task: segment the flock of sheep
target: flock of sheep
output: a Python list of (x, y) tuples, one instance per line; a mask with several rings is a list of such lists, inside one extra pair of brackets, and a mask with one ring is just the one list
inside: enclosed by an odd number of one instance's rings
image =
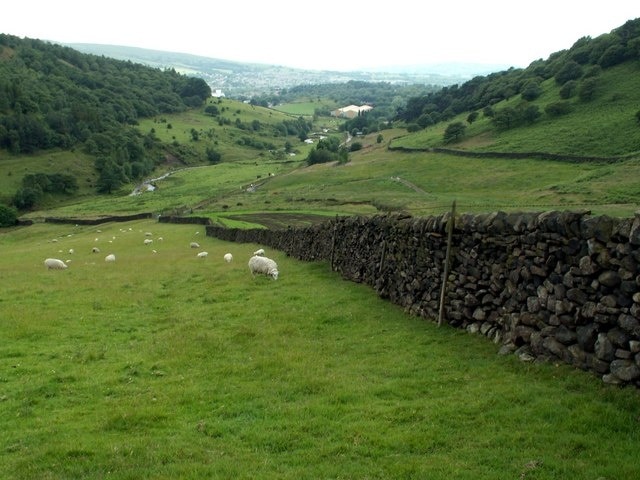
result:
[[(279, 273), (277, 263), (272, 259), (265, 256), (265, 251), (261, 248), (253, 253), (248, 263), (249, 270), (254, 278), (256, 274), (270, 277), (274, 280), (278, 279)], [(71, 260), (64, 261), (57, 258), (46, 258), (43, 263), (48, 270), (63, 270), (68, 268), (68, 265)], [(233, 262), (233, 255), (227, 252), (223, 257), (224, 261), (228, 263)], [(116, 258), (112, 253), (106, 256), (104, 260), (109, 263), (115, 262)], [(195, 255), (199, 258), (206, 258), (209, 252), (201, 251)], [(199, 249), (201, 244), (195, 242), (190, 242), (190, 248)], [(144, 245), (151, 245), (154, 241), (150, 238), (145, 238)], [(100, 253), (99, 247), (92, 247), (92, 253)], [(73, 254), (74, 250), (69, 248), (69, 254)], [(151, 233), (147, 232), (144, 236), (150, 237)], [(162, 241), (162, 237), (158, 237), (157, 240)], [(152, 253), (157, 253), (155, 249)]]

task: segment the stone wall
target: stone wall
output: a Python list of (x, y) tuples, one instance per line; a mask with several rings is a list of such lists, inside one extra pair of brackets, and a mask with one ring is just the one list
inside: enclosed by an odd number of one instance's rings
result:
[[(502, 345), (501, 352), (512, 352), (525, 361), (548, 360), (565, 362), (599, 375), (606, 383), (640, 385), (640, 211), (631, 219), (616, 219), (606, 216), (592, 217), (586, 212), (551, 212), (511, 214), (497, 212), (484, 215), (463, 214), (456, 217), (452, 240), (452, 253), (444, 305), (444, 321), (452, 326), (481, 334)], [(345, 278), (370, 285), (382, 297), (402, 306), (408, 313), (434, 320), (438, 318), (447, 243), (446, 230), (449, 214), (416, 218), (407, 216), (341, 217), (311, 227), (283, 230), (239, 230), (207, 225), (207, 235), (229, 241), (253, 243), (280, 250), (297, 259), (311, 261), (324, 260)]]
[(115, 215), (89, 219), (85, 218), (59, 217), (47, 217), (44, 219), (45, 223), (65, 224), (84, 225), (97, 225), (112, 222), (126, 222), (135, 220), (152, 218), (153, 214), (148, 212), (147, 213), (143, 213), (128, 215)]

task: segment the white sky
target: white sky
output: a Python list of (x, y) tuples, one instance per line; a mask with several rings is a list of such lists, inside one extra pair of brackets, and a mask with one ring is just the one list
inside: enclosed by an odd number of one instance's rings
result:
[(0, 7), (0, 33), (65, 43), (94, 43), (130, 46), (185, 53), (235, 61), (262, 63), (317, 70), (362, 70), (367, 68), (452, 62), (479, 63), (523, 67), (540, 58), (545, 59), (552, 53), (569, 47), (582, 36), (596, 37), (640, 16), (640, 0), (540, 0), (534, 1), (502, 0), (394, 0), (379, 2), (372, 0), (236, 0), (227, 1), (203, 0), (112, 0), (97, 2), (89, 0), (5, 0)]

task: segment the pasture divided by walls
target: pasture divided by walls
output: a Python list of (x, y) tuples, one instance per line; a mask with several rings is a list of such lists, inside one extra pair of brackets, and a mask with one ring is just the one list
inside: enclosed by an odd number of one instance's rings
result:
[[(443, 305), (444, 323), (482, 334), (499, 344), (503, 353), (513, 352), (525, 361), (562, 361), (597, 374), (607, 383), (640, 386), (640, 211), (632, 219), (616, 219), (605, 216), (592, 217), (587, 212), (498, 213), (456, 216), (452, 239), (450, 269)], [(312, 227), (281, 230), (240, 230), (207, 225), (207, 235), (230, 241), (255, 243), (276, 249), (298, 259), (326, 261), (345, 278), (370, 285), (382, 297), (402, 306), (408, 313), (434, 320), (438, 320), (447, 241), (447, 224), (450, 214), (418, 218), (406, 216), (340, 217)]]

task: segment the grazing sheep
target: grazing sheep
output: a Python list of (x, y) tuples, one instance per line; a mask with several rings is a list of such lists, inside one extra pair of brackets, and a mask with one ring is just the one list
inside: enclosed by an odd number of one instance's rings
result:
[(74, 249), (72, 248), (70, 248), (68, 252), (69, 254), (73, 254), (74, 253)]
[(44, 264), (49, 270), (54, 269), (64, 269), (68, 268), (67, 264), (61, 260), (60, 259), (52, 258), (49, 258), (45, 259)]
[(145, 239), (144, 241), (144, 245), (148, 245), (154, 242), (153, 241), (152, 239)]
[(99, 253), (100, 251), (101, 250), (97, 247), (93, 247), (92, 249), (92, 253)]
[(259, 249), (252, 254), (255, 256), (264, 256), (265, 254), (265, 250), (261, 248), (262, 249)]
[(195, 242), (191, 242), (190, 244), (190, 248), (200, 248), (200, 247), (199, 243)]
[(230, 263), (233, 259), (233, 257), (231, 253), (226, 253), (224, 256), (224, 260), (228, 263)]
[(208, 252), (204, 251), (203, 252), (199, 252), (197, 255), (198, 258), (204, 258), (208, 256)]
[(105, 262), (115, 262), (116, 258), (114, 254), (110, 254), (105, 257)]
[(269, 258), (261, 256), (255, 255), (250, 258), (248, 264), (249, 268), (253, 276), (256, 274), (263, 274), (269, 276), (273, 278), (273, 280), (277, 280), (279, 274), (277, 265), (275, 261)]

